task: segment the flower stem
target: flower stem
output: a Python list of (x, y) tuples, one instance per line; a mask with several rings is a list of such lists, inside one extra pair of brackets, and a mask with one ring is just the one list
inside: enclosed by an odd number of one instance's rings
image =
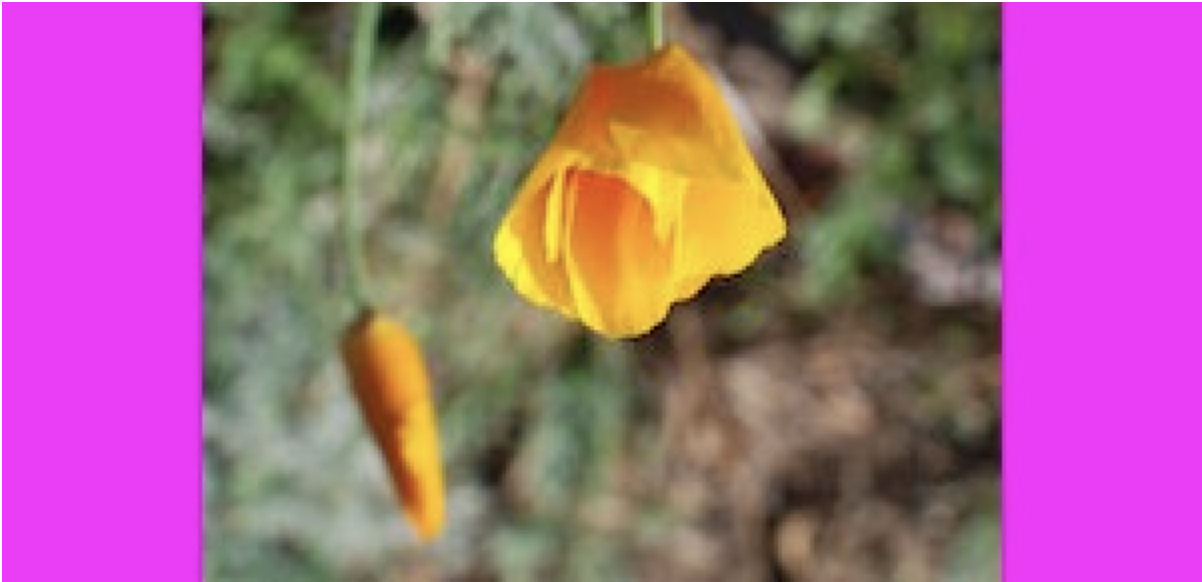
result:
[(364, 238), (358, 231), (358, 200), (360, 185), (356, 164), (359, 159), (360, 132), (369, 73), (380, 10), (379, 2), (360, 3), (357, 12), (353, 40), (352, 59), (348, 82), (349, 97), (345, 109), (343, 176), (341, 207), (343, 241), (348, 269), (348, 281), (353, 299), (359, 307), (367, 306), (372, 300), (366, 263)]
[(650, 2), (648, 8), (647, 22), (650, 45), (653, 52), (663, 47), (665, 42), (664, 33), (664, 9), (663, 2)]

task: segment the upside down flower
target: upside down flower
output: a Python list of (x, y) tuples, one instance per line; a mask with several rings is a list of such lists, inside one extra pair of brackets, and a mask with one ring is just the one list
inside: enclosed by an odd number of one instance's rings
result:
[(742, 272), (765, 250), (785, 237), (785, 221), (719, 89), (702, 66), (678, 45), (670, 44), (642, 61), (627, 65), (596, 65), (587, 74), (554, 138), (526, 178), (494, 239), (494, 258), (517, 292), (535, 304), (554, 310), (611, 339), (643, 335), (661, 322), (675, 303), (691, 298), (712, 278)]
[(393, 487), (412, 526), (423, 541), (431, 540), (441, 531), (444, 519), (443, 473), (436, 411), (430, 396), (428, 373), (418, 345), (400, 324), (370, 309), (348, 328), (342, 340), (342, 353), (356, 397), (375, 441), (383, 455), (393, 483)]

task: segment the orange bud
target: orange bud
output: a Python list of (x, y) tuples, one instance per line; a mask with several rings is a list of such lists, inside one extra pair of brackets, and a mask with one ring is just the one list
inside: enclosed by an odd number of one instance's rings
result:
[(428, 373), (419, 346), (402, 325), (377, 312), (367, 311), (348, 328), (342, 340), (342, 353), (356, 396), (376, 443), (383, 455), (405, 514), (421, 539), (427, 541), (440, 534), (444, 521), (444, 485), (439, 433), (435, 406), (431, 398)]

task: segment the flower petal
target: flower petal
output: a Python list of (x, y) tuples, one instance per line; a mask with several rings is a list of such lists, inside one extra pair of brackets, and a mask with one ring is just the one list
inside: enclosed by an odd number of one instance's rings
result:
[(441, 447), (437, 420), (431, 403), (427, 401), (411, 408), (407, 413), (406, 422), (395, 428), (390, 437), (395, 440), (390, 444), (399, 451), (399, 455), (389, 455), (390, 467), (405, 500), (404, 511), (422, 540), (431, 540), (442, 530), (445, 514), (444, 485), (439, 452)]
[(550, 145), (529, 176), (493, 242), (497, 262), (519, 292), (538, 305), (550, 307), (609, 337), (629, 337), (647, 332), (665, 317), (673, 302), (691, 297), (713, 277), (733, 274), (747, 268), (764, 249), (779, 242), (785, 236), (785, 222), (718, 84), (683, 48), (671, 44), (643, 61), (626, 65), (597, 65), (585, 77)]
[(568, 316), (574, 315), (571, 305), (571, 297), (560, 250), (562, 243), (562, 224), (564, 220), (562, 170), (557, 169), (561, 156), (548, 155), (541, 161), (519, 194), (497, 233), (493, 245), (495, 260), (517, 291), (535, 304), (552, 308)]
[(671, 304), (672, 242), (657, 239), (654, 233), (654, 215), (648, 202), (620, 179), (586, 170), (572, 169), (569, 173), (568, 201), (567, 266), (572, 295), (578, 313), (585, 324), (603, 335), (615, 338), (645, 334), (665, 317)]
[(431, 398), (428, 373), (419, 346), (400, 323), (369, 310), (347, 329), (342, 340), (342, 353), (357, 401), (386, 464), (403, 510), (422, 540), (432, 539), (442, 530), (444, 517), (443, 479), (440, 442), (435, 406)]
[(764, 193), (755, 190), (694, 185), (686, 195), (678, 233), (680, 250), (676, 271), (676, 299), (683, 299), (693, 296), (711, 277), (731, 275), (746, 269), (765, 249), (779, 242), (785, 236), (785, 225), (772, 200), (766, 201)]

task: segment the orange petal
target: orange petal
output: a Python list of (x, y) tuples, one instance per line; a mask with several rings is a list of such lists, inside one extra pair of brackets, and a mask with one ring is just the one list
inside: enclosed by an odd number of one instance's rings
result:
[[(735, 274), (744, 270), (766, 249), (779, 242), (785, 236), (785, 224), (774, 206), (767, 206), (762, 198), (748, 196), (746, 192), (725, 187), (709, 187), (700, 184), (692, 186), (686, 195), (678, 232), (680, 250), (676, 267), (676, 299), (683, 299), (693, 296), (710, 278)], [(742, 203), (733, 204), (729, 201), (742, 199)]]
[(669, 45), (645, 60), (627, 65), (597, 65), (589, 72), (573, 100), (558, 131), (521, 188), (493, 243), (496, 261), (518, 292), (536, 304), (551, 307), (609, 337), (629, 337), (649, 330), (665, 317), (672, 302), (690, 298), (714, 276), (734, 274), (748, 267), (763, 250), (779, 242), (785, 236), (785, 221), (720, 90), (706, 70), (678, 45)]
[(527, 181), (496, 235), (493, 247), (496, 262), (518, 292), (536, 305), (552, 308), (569, 317), (573, 315), (567, 277), (561, 254), (564, 215), (563, 208), (563, 170), (557, 169), (559, 156), (546, 156)]
[(412, 525), (423, 540), (433, 539), (442, 529), (444, 511), (442, 462), (436, 415), (430, 393), (427, 369), (417, 344), (400, 324), (377, 313), (368, 312), (349, 327), (342, 340), (343, 358), (358, 402), (377, 445), (383, 455), (392, 478), (394, 488)]
[(570, 170), (568, 192), (567, 265), (571, 290), (577, 312), (587, 326), (612, 339), (644, 334), (665, 318), (671, 304), (672, 243), (655, 237), (653, 212), (646, 200), (619, 179), (585, 170)]
[(760, 174), (753, 164), (745, 165), (751, 157), (735, 117), (731, 114), (721, 90), (712, 80), (707, 70), (693, 59), (683, 47), (672, 43), (645, 60), (625, 65), (597, 65), (590, 70), (560, 130), (553, 141), (553, 147), (583, 154), (598, 166), (606, 166), (612, 171), (632, 161), (657, 167), (666, 172), (696, 180), (741, 183)]

